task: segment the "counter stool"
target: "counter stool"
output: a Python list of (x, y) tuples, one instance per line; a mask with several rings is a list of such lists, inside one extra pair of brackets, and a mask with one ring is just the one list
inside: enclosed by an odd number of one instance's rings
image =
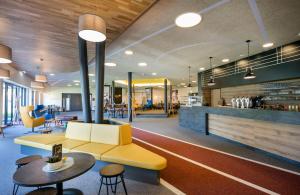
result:
[[(125, 194), (127, 195), (127, 191), (124, 180), (124, 174), (125, 170), (123, 165), (115, 164), (110, 164), (108, 165), (103, 167), (99, 172), (101, 178), (100, 179), (100, 186), (98, 194), (99, 195), (101, 191), (102, 184), (106, 185), (106, 190), (108, 195), (109, 193), (109, 187), (107, 186), (110, 186), (113, 193), (116, 194), (117, 186), (117, 184), (121, 183), (121, 181), (124, 188)], [(115, 182), (113, 184), (112, 182), (112, 178), (115, 178)], [(119, 182), (118, 180), (119, 176), (121, 180)], [(105, 182), (103, 181), (104, 179), (105, 181)]]
[[(36, 160), (38, 160), (42, 158), (42, 156), (38, 155), (29, 155), (31, 156), (24, 157), (17, 160), (16, 161), (15, 163), (17, 167), (17, 169), (27, 164)], [(13, 191), (13, 195), (16, 195), (19, 188), (20, 187), (16, 184), (14, 184)]]

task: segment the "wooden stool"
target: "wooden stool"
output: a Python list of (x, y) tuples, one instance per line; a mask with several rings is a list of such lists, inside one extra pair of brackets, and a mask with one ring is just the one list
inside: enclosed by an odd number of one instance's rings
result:
[[(115, 164), (109, 164), (101, 169), (99, 172), (99, 173), (101, 177), (100, 182), (100, 186), (98, 194), (99, 195), (101, 191), (102, 184), (106, 185), (106, 190), (108, 195), (109, 193), (109, 187), (107, 186), (111, 186), (111, 189), (114, 194), (116, 194), (117, 186), (117, 184), (122, 182), (124, 189), (126, 195), (127, 195), (127, 190), (125, 185), (124, 178), (123, 173), (124, 175), (125, 170), (123, 165)], [(115, 178), (115, 182), (113, 184), (112, 182), (112, 178)], [(118, 177), (120, 177), (121, 181), (118, 181)], [(105, 182), (103, 181), (105, 178)], [(114, 185), (114, 190), (113, 188)]]
[(56, 195), (57, 193), (57, 192), (56, 188), (52, 187), (47, 187), (43, 188), (40, 188), (30, 192), (25, 195)]
[[(27, 164), (36, 160), (38, 160), (42, 158), (42, 156), (38, 155), (33, 155), (25, 157), (24, 157), (17, 160), (15, 163), (17, 167), (17, 169)], [(17, 192), (19, 188), (19, 186), (15, 184), (14, 183), (13, 191), (13, 195), (17, 194)]]

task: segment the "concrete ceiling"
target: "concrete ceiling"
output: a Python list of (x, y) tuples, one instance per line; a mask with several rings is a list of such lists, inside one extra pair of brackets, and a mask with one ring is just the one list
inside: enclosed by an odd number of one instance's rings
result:
[[(134, 78), (157, 77), (166, 77), (172, 82), (176, 84), (184, 82), (188, 83), (188, 66), (192, 66), (192, 79), (195, 80), (200, 67), (209, 68), (209, 55), (214, 57), (213, 64), (216, 66), (224, 64), (220, 61), (224, 58), (228, 58), (232, 61), (242, 58), (240, 55), (246, 56), (247, 50), (245, 40), (249, 39), (253, 41), (250, 48), (250, 53), (255, 54), (264, 51), (262, 44), (266, 42), (274, 42), (274, 47), (291, 42), (295, 41), (300, 39), (298, 35), (300, 31), (300, 0), (236, 0), (162, 0), (159, 1), (107, 47), (106, 54), (106, 62), (116, 62), (118, 67), (106, 67), (105, 78), (106, 84), (116, 79), (127, 79), (127, 72), (131, 71), (134, 72)], [(202, 16), (202, 22), (195, 27), (183, 29), (174, 25), (174, 21), (177, 16), (183, 12), (199, 12)], [(50, 85), (64, 86), (79, 78), (78, 72), (58, 74), (50, 78)], [(126, 49), (132, 50), (134, 54), (130, 56), (123, 54)], [(146, 67), (140, 67), (136, 64), (140, 62), (145, 62), (149, 65)], [(158, 76), (152, 76), (151, 72), (156, 72)], [(94, 68), (92, 63), (90, 69), (91, 74)]]

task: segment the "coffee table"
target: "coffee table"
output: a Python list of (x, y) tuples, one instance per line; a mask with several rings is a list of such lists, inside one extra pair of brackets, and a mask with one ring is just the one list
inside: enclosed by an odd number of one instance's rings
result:
[(75, 163), (70, 167), (64, 170), (56, 172), (45, 172), (41, 169), (46, 165), (47, 158), (40, 159), (23, 166), (18, 169), (13, 176), (13, 182), (18, 185), (28, 187), (37, 187), (51, 185), (56, 184), (57, 191), (57, 195), (68, 194), (78, 194), (78, 189), (63, 189), (63, 182), (77, 177), (83, 174), (89, 170), (93, 167), (95, 163), (95, 159), (92, 155), (84, 153), (67, 153), (62, 156), (72, 157)]

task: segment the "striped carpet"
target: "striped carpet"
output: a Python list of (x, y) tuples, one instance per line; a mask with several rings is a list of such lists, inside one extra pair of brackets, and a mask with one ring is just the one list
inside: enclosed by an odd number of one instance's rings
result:
[(186, 143), (136, 128), (133, 130), (134, 142), (148, 149), (165, 157), (168, 161), (168, 167), (161, 172), (161, 177), (166, 181), (186, 194), (300, 194), (300, 174), (295, 172), (289, 171), (261, 163), (257, 163), (249, 160), (240, 158), (210, 149)]

